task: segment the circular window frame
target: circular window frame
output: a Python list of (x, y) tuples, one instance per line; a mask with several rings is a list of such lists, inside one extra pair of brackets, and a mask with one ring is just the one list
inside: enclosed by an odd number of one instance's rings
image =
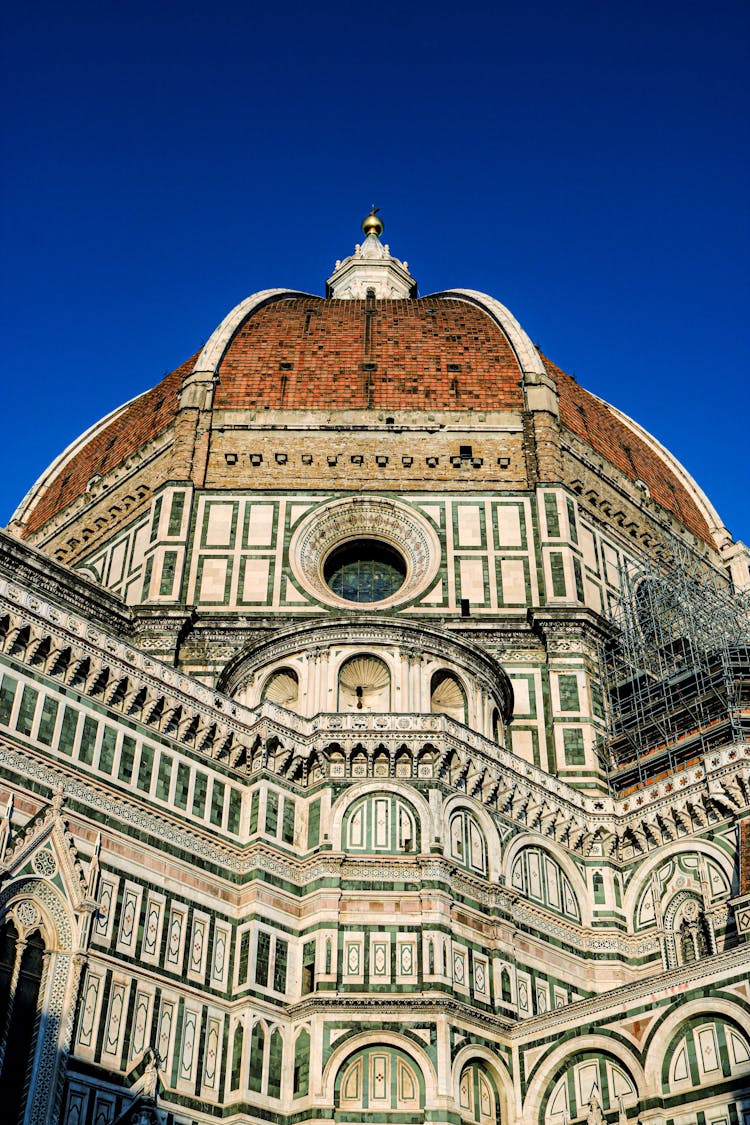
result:
[[(386, 597), (392, 597), (400, 591), (407, 577), (407, 563), (403, 552), (393, 547), (391, 543), (381, 538), (361, 536), (348, 539), (328, 551), (322, 562), (324, 579), (329, 589), (349, 602), (360, 604), (368, 600), (360, 597), (349, 597), (335, 592), (334, 581), (343, 568), (354, 563), (367, 565), (377, 561), (375, 555), (379, 550), (382, 556), (380, 560), (390, 567), (398, 576), (398, 584)], [(387, 599), (379, 598), (378, 603)]]
[[(441, 552), (437, 533), (426, 518), (405, 505), (384, 497), (344, 498), (316, 508), (306, 516), (292, 534), (289, 551), (291, 569), (300, 585), (318, 601), (344, 610), (362, 612), (380, 611), (413, 601), (434, 582), (440, 566)], [(384, 600), (370, 602), (349, 600), (334, 593), (327, 584), (324, 565), (333, 552), (359, 539), (367, 539), (382, 543), (398, 553), (404, 561), (406, 573), (400, 588)]]

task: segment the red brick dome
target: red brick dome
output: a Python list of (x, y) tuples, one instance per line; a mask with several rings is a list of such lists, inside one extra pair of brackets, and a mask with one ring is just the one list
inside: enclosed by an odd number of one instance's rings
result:
[(15, 515), (15, 527), (23, 536), (38, 541), (47, 524), (86, 494), (86, 490), (155, 442), (169, 447), (187, 387), (196, 383), (210, 386), (208, 406), (215, 417), (228, 417), (233, 411), (297, 411), (456, 412), (467, 415), (482, 412), (526, 413), (525, 384), (542, 379), (558, 395), (560, 428), (585, 444), (631, 482), (638, 481), (653, 500), (706, 544), (717, 546), (718, 516), (684, 469), (651, 437), (538, 353), (510, 313), (491, 298), (469, 291), (453, 291), (417, 299), (329, 299), (275, 290), (258, 294), (237, 306), (219, 326), (202, 352), (87, 432), (60, 457), (33, 488)]

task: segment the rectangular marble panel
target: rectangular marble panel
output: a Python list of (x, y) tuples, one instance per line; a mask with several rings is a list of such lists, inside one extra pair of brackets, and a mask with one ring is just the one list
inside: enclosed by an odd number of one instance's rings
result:
[(120, 922), (116, 946), (118, 951), (131, 954), (135, 952), (138, 934), (142, 889), (139, 885), (127, 881), (123, 889)]
[(114, 922), (116, 904), (119, 885), (119, 877), (105, 872), (101, 875), (98, 907), (94, 919), (92, 930), (92, 940), (99, 944), (108, 945), (111, 939)]
[(274, 515), (274, 504), (258, 504), (254, 503), (247, 506), (246, 545), (251, 546), (269, 546), (272, 542)]
[(210, 978), (212, 984), (221, 988), (226, 986), (229, 964), (231, 933), (231, 927), (228, 923), (216, 920), (214, 926), (214, 939)]
[(503, 559), (500, 564), (501, 576), (502, 600), (505, 605), (525, 604), (527, 600), (526, 575), (523, 559)]
[(157, 964), (159, 959), (165, 907), (165, 896), (158, 892), (150, 891), (147, 897), (143, 923), (143, 936), (141, 948), (141, 961), (152, 964)]

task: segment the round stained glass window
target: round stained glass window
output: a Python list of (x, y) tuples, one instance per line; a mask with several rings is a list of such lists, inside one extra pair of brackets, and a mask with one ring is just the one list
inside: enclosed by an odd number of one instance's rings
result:
[(406, 579), (406, 563), (400, 553), (388, 544), (374, 539), (357, 539), (341, 545), (333, 550), (325, 561), (323, 571), (326, 584), (333, 593), (349, 602), (372, 603), (385, 600), (398, 591)]

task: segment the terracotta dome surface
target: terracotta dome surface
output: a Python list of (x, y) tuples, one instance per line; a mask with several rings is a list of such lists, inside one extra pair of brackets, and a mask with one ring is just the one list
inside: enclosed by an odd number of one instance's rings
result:
[(576, 380), (545, 358), (545, 366), (557, 382), (561, 423), (633, 481), (641, 481), (648, 487), (649, 495), (662, 507), (675, 516), (700, 539), (714, 546), (713, 536), (703, 513), (681, 479), (668, 467), (663, 458), (632, 429), (625, 424), (609, 405), (579, 385)]
[(70, 455), (61, 459), (59, 466), (53, 465), (32, 492), (34, 503), (25, 519), (24, 537), (30, 536), (75, 499), (84, 494), (90, 481), (111, 471), (168, 428), (173, 423), (177, 410), (180, 387), (194, 366), (197, 353), (151, 388), (114, 412), (110, 422), (105, 419), (71, 447)]
[[(487, 310), (458, 293), (403, 300), (334, 300), (286, 292), (257, 306), (235, 326), (217, 364), (213, 411), (257, 410), (500, 411), (524, 411), (523, 371), (509, 338)], [(167, 430), (177, 418), (180, 389), (197, 365), (195, 355), (151, 389), (108, 417), (71, 447), (36, 484), (18, 511), (23, 537), (34, 536), (46, 523), (84, 493), (92, 478), (102, 477)], [(543, 358), (546, 371), (558, 387), (561, 424), (632, 481), (643, 481), (652, 498), (704, 542), (716, 546), (697, 487), (692, 493), (690, 478), (615, 411), (551, 362)]]
[(480, 308), (457, 300), (430, 297), (413, 300), (327, 300), (307, 296), (267, 304), (247, 320), (232, 340), (218, 369), (220, 381), (214, 400), (214, 409), (257, 408), (439, 410), (515, 410), (524, 408), (519, 366), (509, 342)]

